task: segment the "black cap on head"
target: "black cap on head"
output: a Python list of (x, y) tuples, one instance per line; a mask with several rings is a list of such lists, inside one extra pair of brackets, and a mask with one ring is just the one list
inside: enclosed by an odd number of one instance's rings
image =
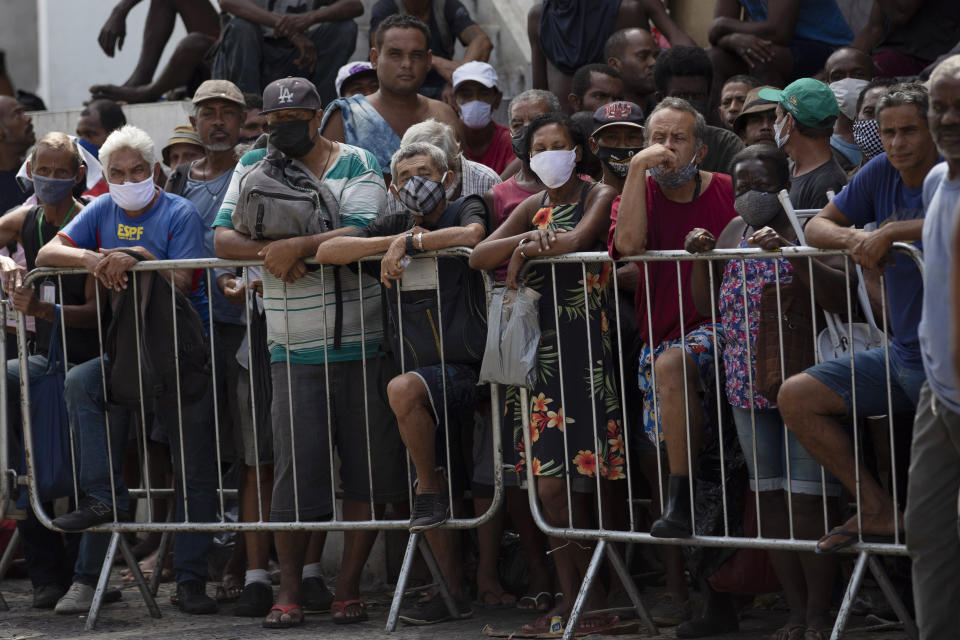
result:
[(635, 103), (627, 101), (616, 101), (599, 107), (593, 114), (593, 120), (594, 126), (593, 135), (597, 134), (600, 130), (609, 126), (622, 125), (632, 126), (643, 131), (644, 115), (640, 106)]
[(302, 77), (287, 77), (272, 82), (264, 89), (263, 98), (263, 107), (261, 114), (282, 110), (299, 109), (318, 110), (322, 109), (321, 100), (316, 88), (312, 82)]

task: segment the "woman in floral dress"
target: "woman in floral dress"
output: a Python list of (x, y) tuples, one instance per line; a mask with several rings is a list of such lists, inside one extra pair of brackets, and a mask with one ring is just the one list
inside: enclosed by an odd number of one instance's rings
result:
[[(541, 340), (538, 350), (536, 383), (529, 391), (529, 406), (521, 406), (519, 390), (513, 386), (506, 390), (506, 415), (516, 424), (515, 443), (521, 453), (518, 471), (530, 460), (547, 522), (556, 527), (590, 527), (593, 509), (591, 493), (598, 479), (617, 480), (625, 478), (625, 456), (620, 405), (608, 315), (612, 265), (608, 261), (585, 265), (578, 263), (533, 266), (521, 283), (541, 294), (539, 305)], [(531, 166), (547, 189), (523, 201), (494, 233), (476, 247), (470, 261), (475, 269), (493, 269), (508, 259), (507, 285), (514, 289), (521, 285), (518, 276), (526, 261), (536, 257), (603, 249), (610, 224), (610, 206), (615, 193), (609, 186), (584, 181), (577, 175), (586, 141), (563, 114), (548, 114), (536, 117), (528, 127), (525, 143)], [(545, 632), (553, 615), (565, 616), (570, 612), (590, 557), (589, 549), (560, 539), (551, 539), (560, 584), (565, 597), (526, 631)], [(580, 628), (597, 628), (611, 624), (611, 616), (584, 616)], [(532, 451), (524, 455), (521, 412), (528, 412)], [(587, 608), (602, 608), (602, 596), (594, 595)], [(571, 490), (572, 514), (567, 503), (567, 482)]]

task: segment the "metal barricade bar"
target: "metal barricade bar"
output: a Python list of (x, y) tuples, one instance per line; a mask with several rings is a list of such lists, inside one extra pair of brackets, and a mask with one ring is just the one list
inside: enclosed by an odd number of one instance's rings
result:
[[(537, 525), (545, 534), (568, 540), (594, 541), (598, 542), (568, 623), (564, 638), (573, 636), (587, 593), (596, 574), (596, 565), (606, 554), (615, 565), (621, 560), (609, 543), (649, 543), (662, 545), (701, 547), (738, 548), (812, 552), (817, 550), (817, 539), (799, 539), (794, 536), (794, 512), (792, 499), (793, 485), (789, 460), (786, 464), (787, 497), (789, 513), (789, 538), (777, 538), (764, 535), (760, 516), (760, 489), (755, 489), (758, 534), (751, 536), (738, 536), (730, 535), (728, 516), (726, 480), (724, 474), (724, 451), (722, 434), (716, 434), (720, 444), (722, 490), (723, 535), (707, 535), (697, 534), (695, 521), (691, 513), (691, 523), (694, 527), (693, 536), (681, 538), (657, 538), (646, 532), (636, 530), (632, 510), (628, 530), (617, 530), (605, 527), (604, 518), (598, 518), (597, 528), (578, 528), (573, 526), (573, 502), (570, 496), (571, 481), (566, 481), (567, 508), (571, 510), (569, 522), (563, 527), (549, 522), (540, 505), (536, 487), (536, 475), (532, 464), (526, 464), (526, 474), (528, 486), (528, 497), (532, 514)], [(847, 350), (850, 360), (851, 376), (855, 375), (853, 364), (854, 351), (852, 318), (854, 304), (852, 300), (853, 282), (849, 265), (849, 254), (842, 250), (821, 250), (805, 246), (785, 247), (778, 251), (765, 251), (758, 249), (732, 249), (716, 250), (693, 255), (685, 251), (654, 251), (638, 256), (623, 257), (619, 262), (637, 263), (640, 268), (647, 300), (650, 301), (650, 282), (648, 265), (655, 263), (672, 262), (676, 264), (677, 294), (680, 298), (680, 320), (682, 328), (684, 315), (682, 307), (684, 303), (680, 292), (683, 286), (680, 270), (680, 264), (686, 262), (707, 261), (712, 264), (718, 261), (732, 261), (740, 264), (741, 273), (745, 273), (745, 260), (760, 258), (787, 258), (800, 259), (806, 262), (809, 273), (810, 304), (816, 312), (814, 296), (814, 258), (840, 256), (844, 263), (843, 276), (846, 283), (846, 320), (842, 321), (845, 337), (851, 346)], [(862, 574), (868, 567), (875, 575), (879, 583), (885, 586), (883, 590), (901, 617), (909, 633), (916, 630), (905, 609), (893, 591), (880, 563), (874, 559), (877, 555), (907, 556), (907, 551), (903, 542), (899, 522), (897, 525), (893, 543), (869, 543), (863, 541), (863, 533), (852, 545), (840, 551), (852, 554), (861, 554), (861, 560), (858, 564)], [(611, 264), (616, 275), (615, 263), (605, 252), (580, 252), (544, 258), (533, 258), (526, 262), (522, 276), (527, 275), (535, 265), (549, 265), (548, 270), (540, 271), (553, 279), (548, 285), (557, 291), (556, 268), (558, 264), (582, 264), (584, 283), (586, 279), (586, 264), (591, 263)], [(887, 399), (887, 420), (889, 427), (891, 454), (890, 462), (892, 490), (895, 509), (899, 509), (898, 493), (902, 493), (896, 478), (896, 461), (893, 430), (893, 412), (890, 387), (889, 348), (884, 339), (886, 361)], [(624, 440), (630, 441), (629, 430), (635, 426), (642, 428), (642, 424), (633, 426), (627, 418), (626, 403), (640, 401), (626, 381), (630, 378), (623, 372), (631, 370), (623, 361), (623, 348), (618, 355), (620, 359), (621, 411), (624, 418)], [(528, 461), (533, 459), (533, 447), (530, 418), (530, 392), (524, 387), (520, 392), (521, 398), (524, 454)], [(862, 511), (862, 503), (859, 491), (860, 481), (859, 476), (861, 465), (856, 411), (854, 410), (853, 422), (854, 436), (853, 440), (854, 464), (857, 475), (857, 491), (855, 496), (856, 514), (858, 519)], [(686, 448), (687, 462), (690, 474), (691, 512), (693, 507), (693, 473), (694, 475), (690, 410), (689, 403), (685, 403)], [(780, 363), (782, 379), (787, 379), (783, 353), (784, 317), (781, 306), (779, 270), (775, 269), (777, 286), (778, 338), (780, 345)], [(656, 422), (659, 426), (661, 410), (655, 368), (652, 364), (655, 350), (650, 348), (650, 373), (653, 377), (652, 407)], [(845, 605), (837, 621), (835, 635), (841, 631), (845, 623), (847, 609), (859, 586), (859, 578), (851, 581), (844, 600)], [(718, 346), (714, 351), (714, 361), (717, 368), (717, 408), (718, 427), (723, 430), (722, 403), (720, 382), (724, 377), (719, 367)], [(907, 254), (922, 271), (921, 253), (911, 245), (897, 243), (893, 248), (894, 252)], [(660, 479), (657, 486), (650, 488), (656, 495), (658, 491), (663, 505), (664, 489), (662, 482), (664, 465), (661, 459), (661, 446), (656, 446), (657, 475)], [(714, 281), (714, 270), (710, 268), (711, 321), (718, 327), (716, 311), (717, 299), (714, 295), (718, 284)], [(824, 518), (824, 534), (827, 529), (828, 519), (825, 469), (820, 468)], [(564, 440), (565, 449), (563, 477), (569, 479), (575, 471), (571, 470), (571, 453)], [(739, 293), (744, 309), (750, 309), (745, 280), (741, 280), (742, 286), (738, 284)], [(886, 330), (886, 291), (881, 277), (881, 294), (883, 309), (883, 329)], [(565, 346), (560, 346), (559, 316), (554, 315), (558, 336), (558, 360), (562, 361)], [(598, 469), (596, 474), (597, 486), (597, 499), (595, 509), (602, 509), (601, 488)], [(686, 384), (686, 357), (683, 361), (683, 398), (690, 397)], [(757, 469), (757, 438), (753, 437), (753, 451), (743, 453), (753, 456), (754, 468)], [(652, 336), (652, 324), (651, 309), (653, 302), (646, 304), (647, 322)], [(747, 367), (750, 393), (754, 393), (754, 383), (751, 367)], [(641, 617), (646, 618), (646, 613), (638, 598), (633, 601)], [(679, 343), (685, 351), (686, 330), (681, 328)], [(746, 358), (751, 363), (750, 343), (753, 339), (747, 339)], [(614, 274), (614, 300), (619, 304), (619, 295)], [(619, 345), (623, 344), (618, 321), (616, 333)], [(588, 332), (585, 349), (591, 353), (591, 339)], [(813, 326), (815, 347), (817, 343), (817, 322)], [(755, 434), (756, 425), (753, 421), (753, 409), (751, 409), (751, 423)], [(629, 484), (631, 475), (629, 468), (626, 476)], [(750, 330), (747, 326), (745, 334), (750, 337)], [(717, 329), (713, 329), (715, 345)], [(566, 402), (562, 402), (563, 410), (567, 408)], [(593, 397), (592, 385), (589, 396)], [(657, 431), (656, 436), (661, 436), (662, 432)], [(582, 425), (585, 430), (591, 425)], [(632, 497), (628, 504), (633, 504)], [(790, 447), (785, 439), (784, 444)], [(787, 428), (784, 423), (785, 434)]]
[[(178, 436), (176, 446), (172, 440), (170, 444), (178, 448), (179, 456), (175, 456), (174, 475), (176, 487), (156, 486), (150, 479), (151, 463), (147, 445), (149, 426), (148, 421), (152, 413), (152, 407), (145, 406), (147, 395), (144, 391), (143, 365), (144, 355), (141, 351), (141, 343), (138, 338), (136, 358), (139, 378), (137, 382), (140, 390), (139, 405), (134, 411), (138, 413), (140, 434), (142, 438), (141, 457), (143, 476), (140, 488), (129, 489), (130, 498), (146, 498), (148, 502), (148, 520), (141, 522), (131, 522), (121, 521), (115, 488), (115, 470), (119, 465), (117, 456), (123, 456), (123, 451), (113, 450), (109, 410), (105, 416), (107, 453), (114, 521), (88, 529), (86, 531), (110, 532), (112, 540), (108, 555), (112, 556), (119, 550), (125, 558), (129, 555), (125, 540), (119, 534), (127, 532), (162, 532), (168, 535), (175, 532), (215, 532), (232, 531), (236, 532), (331, 531), (351, 531), (409, 530), (410, 520), (378, 518), (374, 511), (374, 495), (373, 491), (374, 475), (369, 449), (372, 436), (370, 429), (370, 415), (366, 400), (376, 390), (367, 387), (367, 359), (373, 355), (369, 350), (368, 327), (364, 326), (364, 289), (367, 285), (363, 272), (363, 263), (380, 260), (382, 256), (371, 256), (343, 268), (356, 268), (359, 297), (361, 310), (361, 343), (364, 377), (364, 428), (368, 445), (367, 458), (367, 481), (370, 494), (371, 520), (347, 520), (342, 518), (335, 507), (331, 519), (324, 521), (308, 521), (298, 518), (288, 522), (269, 521), (262, 507), (261, 487), (259, 481), (259, 466), (257, 466), (258, 480), (257, 489), (258, 512), (253, 521), (231, 522), (225, 519), (224, 499), (237, 495), (237, 490), (225, 488), (220, 470), (221, 462), (219, 450), (222, 433), (220, 429), (220, 412), (217, 403), (215, 378), (218, 374), (217, 368), (212, 315), (212, 287), (216, 286), (211, 273), (211, 269), (246, 269), (262, 265), (262, 261), (244, 260), (198, 259), (192, 260), (139, 262), (130, 269), (130, 286), (134, 287), (134, 296), (140, 280), (132, 275), (142, 272), (158, 272), (156, 277), (165, 277), (168, 273), (171, 279), (175, 278), (174, 269), (202, 269), (206, 277), (208, 299), (206, 306), (210, 316), (211, 328), (207, 343), (210, 355), (210, 361), (214, 370), (211, 374), (214, 390), (211, 395), (214, 406), (211, 413), (215, 443), (218, 449), (215, 460), (210, 460), (218, 469), (216, 490), (219, 502), (219, 517), (211, 521), (199, 521), (192, 514), (193, 500), (187, 497), (189, 486), (185, 459), (189, 452), (185, 450), (184, 435), (187, 428), (183, 395), (189, 390), (183, 388), (181, 373), (179, 328), (175, 317), (172, 328), (174, 345), (173, 359), (176, 364), (174, 370), (177, 377), (177, 392), (175, 402), (168, 403), (171, 416), (175, 416), (175, 421), (163, 426)], [(26, 336), (23, 314), (17, 314), (18, 334), (21, 345), (20, 368), (21, 392), (20, 401), (24, 417), (23, 427), (27, 466), (25, 478), (30, 494), (30, 502), (40, 522), (48, 528), (53, 528), (51, 514), (45, 512), (37, 490), (36, 474), (37, 452), (32, 436), (32, 426), (30, 422), (30, 399), (29, 378), (26, 357)], [(460, 530), (476, 528), (493, 518), (503, 501), (502, 450), (500, 439), (500, 417), (495, 410), (491, 415), (491, 433), (493, 452), (493, 493), (490, 506), (485, 512), (476, 514), (472, 517), (452, 517), (444, 523), (443, 529)], [(184, 521), (172, 522), (157, 521), (165, 515), (152, 512), (152, 500), (159, 498), (176, 498), (180, 496), (183, 501)], [(62, 276), (88, 273), (84, 269), (76, 268), (59, 269), (37, 268), (24, 279), (24, 286), (31, 286), (40, 278), (56, 276), (62, 289)], [(455, 248), (450, 250), (425, 252), (416, 256), (415, 260), (430, 260), (434, 261), (433, 270), (439, 280), (440, 258), (454, 257), (469, 258), (470, 249)], [(97, 322), (100, 335), (99, 351), (101, 355), (100, 377), (104, 390), (109, 389), (107, 373), (102, 358), (104, 352), (103, 335), (106, 320), (101, 312), (100, 286), (96, 288), (98, 317)], [(282, 287), (283, 323), (285, 324), (287, 341), (284, 347), (287, 353), (286, 364), (288, 373), (291, 361), (290, 352), (291, 339), (289, 323), (291, 302), (285, 283)], [(408, 569), (417, 546), (427, 555), (429, 551), (422, 537), (413, 534), (404, 563)], [(331, 490), (335, 492), (336, 488), (333, 453), (333, 437), (330, 441)], [(299, 479), (294, 471), (294, 497), (295, 511), (299, 517), (301, 497), (297, 496)], [(441, 366), (444, 362), (443, 317), (438, 317), (441, 355)], [(297, 400), (292, 394), (292, 386), (285, 390), (277, 388), (274, 393), (286, 393), (292, 416), (293, 403)], [(325, 265), (320, 268), (320, 279), (329, 279), (333, 270), (332, 266)], [(77, 483), (77, 462), (72, 459), (74, 476), (74, 492), (76, 498), (80, 492)], [(447, 410), (446, 371), (444, 367), (443, 371), (444, 415)], [(252, 348), (250, 341), (249, 305), (246, 307), (247, 316), (248, 358)], [(250, 395), (255, 396), (252, 366), (252, 360), (248, 360), (251, 389)], [(170, 287), (170, 304), (175, 308), (177, 301), (176, 288)], [(327, 402), (328, 436), (332, 436), (332, 420), (329, 412), (331, 404)], [(110, 562), (105, 564), (101, 579), (103, 586), (109, 571)], [(137, 336), (142, 336), (145, 329), (138, 321), (134, 331)], [(406, 575), (402, 575), (397, 591), (401, 596)], [(491, 393), (494, 402), (498, 402), (498, 390), (493, 386)], [(454, 464), (450, 457), (450, 438), (447, 438), (447, 460)], [(147, 595), (149, 589), (143, 593), (153, 613), (152, 599)], [(251, 398), (251, 409), (254, 413), (254, 423), (256, 422), (255, 398)], [(88, 621), (88, 628), (96, 622), (95, 610)], [(258, 446), (257, 428), (254, 424), (254, 447)], [(436, 570), (436, 564), (430, 556), (425, 559)], [(295, 452), (295, 434), (291, 432), (291, 444)], [(329, 376), (328, 358), (324, 358), (325, 370)], [(96, 597), (94, 610), (98, 609), (100, 597)], [(449, 437), (450, 421), (444, 420)], [(440, 306), (440, 293), (438, 288), (436, 305)], [(327, 286), (322, 285), (323, 296), (327, 295)], [(135, 574), (139, 573), (135, 564), (130, 567)], [(293, 455), (292, 464), (297, 465), (297, 456)], [(442, 577), (434, 571), (436, 577), (442, 584)], [(335, 505), (337, 497), (334, 493), (331, 497)], [(327, 338), (324, 338), (324, 349), (327, 349)], [(394, 286), (398, 291), (401, 286), (399, 282)], [(317, 264), (312, 260), (307, 260), (307, 264)], [(102, 597), (102, 589), (97, 590), (98, 595)], [(326, 312), (323, 323), (326, 330)], [(136, 576), (140, 585), (142, 576)], [(489, 286), (489, 281), (485, 279), (484, 285)], [(329, 383), (324, 393), (329, 393)], [(412, 493), (408, 493), (408, 499), (412, 499)]]

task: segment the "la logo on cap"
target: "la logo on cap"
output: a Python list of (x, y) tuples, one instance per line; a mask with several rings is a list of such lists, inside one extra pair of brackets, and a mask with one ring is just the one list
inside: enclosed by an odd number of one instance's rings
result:
[(277, 102), (281, 104), (289, 104), (293, 102), (293, 95), (291, 91), (286, 86), (281, 87)]

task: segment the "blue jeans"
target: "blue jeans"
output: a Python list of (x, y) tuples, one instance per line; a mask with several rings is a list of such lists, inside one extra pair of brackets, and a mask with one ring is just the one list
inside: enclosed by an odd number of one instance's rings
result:
[[(73, 568), (78, 552), (80, 536), (76, 534), (62, 534), (42, 526), (28, 503), (25, 518), (17, 521), (17, 528), (19, 532), (28, 574), (34, 589), (48, 585), (69, 586)], [(8, 407), (8, 425), (20, 425), (19, 362), (16, 358), (7, 361)], [(20, 429), (14, 428), (9, 430), (10, 442), (10, 460), (13, 466), (18, 466), (22, 449)], [(47, 366), (46, 356), (30, 355), (28, 361), (28, 369), (30, 377), (43, 375)], [(52, 502), (44, 505), (47, 515), (54, 513)]]
[[(888, 402), (886, 388), (886, 372), (885, 349), (881, 347), (854, 353), (857, 416), (861, 418), (888, 414)], [(893, 414), (903, 413), (914, 414), (919, 400), (920, 390), (927, 377), (922, 369), (913, 369), (905, 366), (895, 358), (891, 348), (890, 353), (890, 388)], [(804, 371), (842, 397), (847, 407), (848, 415), (853, 416), (853, 388), (851, 382), (851, 365), (849, 355), (837, 359), (826, 361)]]
[[(171, 450), (176, 491), (176, 521), (183, 521), (185, 513), (182, 486), (183, 472), (185, 479), (190, 522), (207, 522), (216, 520), (217, 498), (217, 474), (213, 424), (212, 392), (208, 392), (200, 402), (182, 408), (183, 468), (180, 459), (180, 433), (177, 402), (168, 400), (157, 402), (148, 418), (156, 420), (165, 427)], [(107, 421), (101, 374), (101, 359), (97, 358), (76, 366), (67, 373), (65, 388), (65, 396), (71, 427), (74, 432), (80, 488), (86, 495), (112, 505), (110, 460), (107, 450)], [(178, 533), (174, 553), (174, 566), (179, 582), (190, 580), (205, 580), (207, 573), (207, 557), (212, 545), (212, 533)], [(110, 408), (109, 413), (109, 436), (112, 459), (113, 489), (116, 495), (118, 509), (128, 509), (130, 504), (129, 494), (122, 478), (122, 461), (131, 414), (131, 410)], [(95, 585), (109, 538), (106, 534), (84, 533), (75, 570), (75, 581)]]
[[(821, 465), (802, 446), (791, 431), (784, 442), (785, 428), (778, 409), (755, 409), (751, 420), (751, 409), (731, 406), (734, 421), (749, 473), (751, 490), (762, 492), (784, 490), (799, 494), (820, 495), (824, 490), (821, 480)], [(830, 496), (840, 496), (841, 486), (831, 473), (824, 471), (826, 480), (825, 495)], [(789, 490), (787, 480), (787, 464), (788, 460), (790, 473)], [(756, 466), (754, 462), (754, 443), (756, 447)]]

